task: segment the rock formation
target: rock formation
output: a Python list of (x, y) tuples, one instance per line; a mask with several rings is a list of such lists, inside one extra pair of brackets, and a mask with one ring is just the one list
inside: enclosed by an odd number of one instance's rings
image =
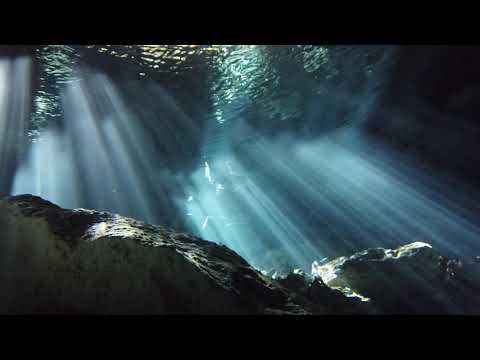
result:
[(355, 294), (364, 301), (369, 303), (369, 309), (372, 313), (389, 314), (453, 314), (480, 313), (480, 267), (473, 259), (469, 262), (451, 259), (441, 256), (428, 244), (420, 242), (415, 242), (393, 250), (380, 248), (370, 249), (355, 254), (349, 257), (340, 257), (322, 265), (312, 264), (312, 274), (322, 279), (329, 286), (347, 294)]
[(273, 279), (252, 268), (245, 260), (228, 248), (183, 233), (113, 214), (82, 209), (66, 210), (42, 199), (29, 195), (14, 196), (0, 195), (0, 314), (33, 314), (37, 313), (72, 314), (340, 314), (407, 312), (476, 312), (478, 288), (473, 285), (480, 283), (476, 278), (465, 274), (477, 274), (477, 263), (472, 265), (476, 270), (468, 272), (456, 262), (444, 258), (434, 252), (428, 245), (415, 243), (395, 250), (372, 249), (347, 257), (337, 259), (320, 266), (314, 262), (312, 276), (296, 271), (283, 278)]
[(197, 313), (221, 314), (226, 313), (263, 313), (271, 311), (278, 313), (307, 313), (299, 306), (289, 302), (288, 294), (272, 284), (254, 270), (239, 256), (228, 248), (181, 233), (116, 215), (81, 209), (65, 210), (49, 202), (30, 195), (2, 197), (0, 201), (0, 227), (2, 231), (0, 270), (0, 282), (3, 288), (0, 297), (0, 313), (89, 313), (116, 314)]

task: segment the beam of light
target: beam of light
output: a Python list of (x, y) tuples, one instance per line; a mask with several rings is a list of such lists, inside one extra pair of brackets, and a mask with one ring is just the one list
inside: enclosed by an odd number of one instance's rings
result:
[(267, 252), (272, 249), (281, 249), (295, 266), (308, 270), (313, 260), (335, 257), (372, 247), (395, 247), (415, 241), (426, 241), (436, 249), (452, 256), (468, 256), (480, 252), (478, 240), (479, 222), (475, 215), (479, 206), (480, 194), (471, 190), (467, 192), (452, 180), (436, 174), (426, 172), (422, 165), (407, 159), (403, 159), (393, 150), (368, 141), (355, 127), (340, 130), (319, 140), (307, 141), (286, 137), (279, 140), (257, 140), (242, 154), (224, 151), (209, 159), (209, 171), (225, 190), (221, 193), (216, 193), (214, 184), (203, 176), (200, 169), (191, 175), (192, 190), (188, 210), (191, 221), (191, 230), (201, 236), (230, 246), (254, 264), (265, 269), (275, 265), (267, 260)]
[[(30, 109), (31, 73), (31, 60), (27, 57), (21, 58), (0, 58), (0, 191), (9, 193), (11, 186), (9, 181), (13, 175), (16, 167), (21, 158), (26, 137), (26, 127)], [(24, 264), (19, 260), (18, 251), (19, 243), (13, 240), (21, 233), (21, 229), (10, 229), (7, 225), (7, 229), (2, 229), (0, 263), (0, 275), (3, 289), (0, 295), (0, 302), (3, 306), (8, 300), (11, 286), (15, 284), (21, 271), (11, 271), (16, 268), (20, 269)]]
[[(31, 73), (31, 60), (27, 57), (10, 59), (8, 58), (0, 58), (0, 173), (4, 179), (9, 177), (16, 164), (20, 159), (25, 139), (26, 127), (30, 109)], [(3, 187), (8, 185), (1, 182)], [(9, 191), (5, 187), (4, 191)]]
[[(158, 158), (152, 138), (152, 131), (144, 125), (144, 121), (131, 111), (114, 85), (108, 78), (100, 74), (82, 72), (80, 82), (66, 86), (62, 91), (63, 100), (64, 126), (59, 130), (50, 130), (44, 133), (40, 142), (32, 144), (28, 159), (16, 174), (13, 193), (31, 193), (42, 196), (65, 207), (86, 207), (114, 212), (139, 218), (154, 223), (166, 223), (173, 218), (170, 189), (176, 189), (174, 176), (167, 169), (158, 167)], [(164, 99), (165, 112), (175, 112), (176, 118), (165, 119), (153, 134), (158, 135), (163, 132), (163, 140), (172, 153), (180, 152), (183, 144), (165, 133), (164, 125), (175, 121), (182, 122), (186, 115), (179, 113), (169, 99)], [(162, 93), (155, 93), (156, 101), (161, 103)], [(186, 124), (174, 124), (173, 132)]]
[[(117, 85), (104, 75), (82, 72), (79, 83), (66, 85), (63, 91), (64, 128), (45, 132), (42, 141), (32, 145), (28, 158), (16, 175), (14, 193), (34, 193), (65, 207), (85, 207), (110, 211), (155, 223), (171, 226), (174, 215), (179, 213), (182, 226), (205, 239), (224, 244), (236, 251), (256, 267), (264, 269), (286, 265), (309, 271), (314, 260), (336, 257), (374, 246), (393, 247), (414, 241), (423, 241), (454, 254), (476, 253), (479, 249), (476, 240), (479, 225), (472, 214), (478, 207), (478, 194), (451, 187), (444, 177), (434, 173), (428, 174), (419, 162), (403, 159), (391, 149), (371, 142), (356, 128), (341, 129), (316, 140), (304, 140), (291, 135), (271, 139), (261, 137), (237, 149), (232, 142), (233, 134), (240, 128), (212, 119), (203, 133), (196, 120), (189, 117), (170, 94), (158, 85), (146, 82), (134, 88), (153, 103), (143, 114), (136, 113)], [(178, 154), (194, 152), (189, 143), (204, 141), (205, 148), (195, 170), (173, 169), (163, 163), (163, 156), (175, 159)], [(241, 133), (248, 137), (256, 133), (245, 125)], [(239, 96), (236, 105), (250, 100)], [(224, 135), (214, 139), (220, 128)], [(221, 103), (213, 110), (225, 110)], [(165, 150), (161, 155), (158, 150), (159, 143)], [(235, 121), (242, 124), (244, 120), (238, 116)]]

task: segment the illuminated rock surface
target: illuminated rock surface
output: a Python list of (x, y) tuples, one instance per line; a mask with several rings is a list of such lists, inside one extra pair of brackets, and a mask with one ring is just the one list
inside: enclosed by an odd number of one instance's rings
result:
[(2, 290), (0, 308), (2, 313), (205, 313), (213, 314), (230, 313), (256, 313), (272, 312), (306, 313), (300, 306), (289, 303), (286, 293), (261, 277), (241, 258), (227, 248), (183, 234), (115, 215), (80, 209), (74, 210), (65, 210), (37, 197), (26, 195), (14, 197), (4, 197), (0, 202), (0, 224), (2, 229), (1, 254), (1, 276)]
[(370, 303), (370, 311), (377, 313), (394, 314), (398, 313), (411, 314), (445, 314), (480, 313), (480, 265), (473, 258), (469, 261), (464, 261), (448, 259), (440, 255), (428, 244), (420, 242), (415, 242), (393, 250), (380, 248), (364, 250), (349, 257), (340, 257), (322, 265), (314, 263), (312, 267), (312, 275), (322, 278), (328, 286), (341, 290), (345, 293), (354, 293)]
[[(0, 279), (1, 286), (0, 313), (55, 313), (152, 314), (160, 313), (225, 314), (336, 314), (368, 313), (406, 309), (413, 312), (423, 304), (429, 305), (421, 311), (430, 312), (439, 308), (436, 304), (449, 304), (449, 311), (472, 311), (471, 302), (458, 308), (458, 301), (446, 300), (446, 295), (465, 293), (467, 279), (451, 261), (449, 265), (426, 245), (415, 243), (394, 251), (373, 249), (345, 258), (340, 258), (320, 266), (313, 265), (313, 275), (321, 275), (325, 281), (308, 279), (301, 271), (296, 271), (287, 277), (274, 280), (256, 271), (244, 260), (228, 248), (181, 233), (112, 214), (82, 209), (66, 210), (40, 198), (29, 195), (0, 197), (0, 226), (2, 230), (1, 242)], [(361, 301), (358, 296), (348, 297), (344, 295), (348, 291), (329, 288), (326, 284), (332, 287), (351, 287), (350, 295), (354, 292), (373, 300)], [(412, 296), (416, 298), (415, 308), (405, 308)]]

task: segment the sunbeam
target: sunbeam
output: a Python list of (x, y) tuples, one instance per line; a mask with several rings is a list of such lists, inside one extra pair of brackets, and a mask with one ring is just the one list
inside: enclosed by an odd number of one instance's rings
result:
[[(106, 74), (83, 67), (76, 68), (77, 81), (64, 84), (61, 88), (63, 123), (43, 131), (41, 139), (30, 146), (28, 155), (16, 172), (12, 194), (33, 193), (67, 208), (82, 207), (108, 211), (179, 229), (232, 248), (259, 270), (300, 268), (309, 273), (313, 261), (340, 256), (369, 247), (394, 247), (415, 241), (423, 241), (457, 257), (479, 252), (476, 240), (479, 223), (475, 216), (480, 195), (474, 190), (462, 190), (464, 185), (460, 180), (449, 178), (416, 159), (405, 156), (398, 150), (368, 138), (361, 124), (375, 101), (363, 102), (363, 97), (341, 89), (328, 100), (361, 107), (357, 115), (361, 121), (340, 123), (342, 127), (330, 126), (319, 136), (306, 138), (295, 132), (272, 136), (253, 128), (240, 109), (253, 105), (258, 94), (245, 96), (246, 88), (263, 85), (259, 78), (248, 79), (249, 71), (262, 73), (267, 54), (254, 47), (243, 47), (245, 62), (224, 63), (223, 70), (231, 83), (230, 88), (216, 83), (224, 102), (213, 96), (213, 116), (204, 124), (180, 105), (175, 96), (156, 82), (146, 80), (126, 83), (149, 107), (138, 106), (128, 97), (121, 81), (115, 81)], [(9, 142), (23, 135), (29, 87), (28, 60), (0, 61), (0, 150), (2, 172), (8, 167), (6, 160), (12, 158)], [(319, 113), (325, 124), (337, 124), (337, 110), (319, 109), (309, 103), (308, 122), (313, 123)], [(9, 81), (19, 85), (13, 93), (8, 90)], [(255, 65), (243, 72), (249, 60)], [(277, 76), (278, 68), (267, 76)]]
[(26, 134), (27, 122), (30, 110), (31, 90), (31, 60), (27, 57), (22, 58), (8, 59), (0, 59), (0, 172), (2, 175), (0, 178), (0, 191), (8, 192), (10, 185), (10, 179), (14, 173), (16, 165), (20, 160), (26, 139)]

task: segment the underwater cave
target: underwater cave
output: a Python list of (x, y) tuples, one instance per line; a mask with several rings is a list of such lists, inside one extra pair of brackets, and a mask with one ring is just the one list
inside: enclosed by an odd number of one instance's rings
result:
[(480, 314), (480, 171), (478, 167), (480, 152), (480, 79), (479, 46), (349, 45), (7, 45), (0, 47), (0, 279), (0, 314), (315, 314)]

